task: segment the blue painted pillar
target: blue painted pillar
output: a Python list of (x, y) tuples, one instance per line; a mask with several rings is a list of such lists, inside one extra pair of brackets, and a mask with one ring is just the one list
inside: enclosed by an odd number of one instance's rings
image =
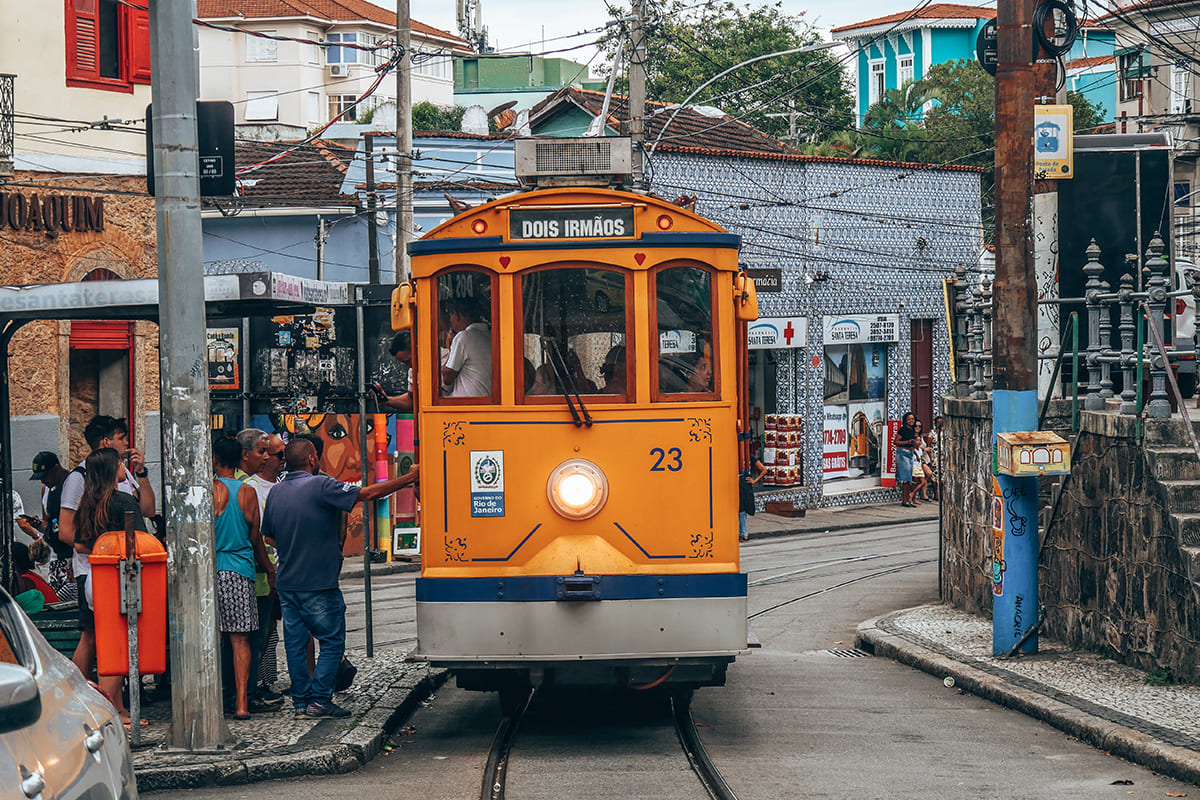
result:
[[(996, 446), (998, 433), (1037, 431), (1037, 389), (1022, 391), (998, 390), (993, 391), (993, 486), (992, 511), (993, 655), (1006, 654), (1038, 619), (1038, 530), (1037, 477), (1018, 478), (996, 473)], [(1037, 653), (1037, 638), (1035, 634), (1022, 647), (1022, 653)]]

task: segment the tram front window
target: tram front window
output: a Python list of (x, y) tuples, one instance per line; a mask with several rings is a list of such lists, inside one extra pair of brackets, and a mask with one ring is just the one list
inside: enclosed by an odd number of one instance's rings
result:
[(624, 355), (627, 329), (626, 315), (626, 275), (620, 271), (590, 267), (562, 267), (526, 273), (521, 281), (523, 350), (526, 378), (523, 396), (527, 402), (541, 402), (540, 398), (557, 398), (560, 402), (564, 393), (596, 396), (600, 399), (626, 399), (629, 394), (629, 365)]
[(656, 309), (658, 334), (654, 344), (658, 347), (657, 370), (658, 392), (663, 394), (711, 395), (715, 392), (712, 311), (712, 278), (708, 271), (695, 267), (669, 267), (655, 274)]

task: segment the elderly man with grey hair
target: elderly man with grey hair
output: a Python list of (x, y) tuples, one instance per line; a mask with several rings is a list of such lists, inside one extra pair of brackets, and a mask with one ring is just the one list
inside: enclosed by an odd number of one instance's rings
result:
[(242, 449), (241, 460), (239, 467), (235, 472), (235, 478), (244, 481), (259, 471), (267, 457), (269, 435), (264, 431), (257, 428), (245, 428), (237, 433), (235, 437)]

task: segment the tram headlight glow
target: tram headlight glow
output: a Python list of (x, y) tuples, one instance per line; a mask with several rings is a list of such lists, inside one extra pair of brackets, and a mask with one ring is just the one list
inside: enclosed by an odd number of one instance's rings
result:
[(572, 459), (562, 463), (551, 472), (547, 482), (547, 494), (549, 502), (556, 512), (568, 519), (583, 520), (592, 517), (603, 508), (607, 500), (609, 488), (606, 476), (598, 466), (584, 459)]

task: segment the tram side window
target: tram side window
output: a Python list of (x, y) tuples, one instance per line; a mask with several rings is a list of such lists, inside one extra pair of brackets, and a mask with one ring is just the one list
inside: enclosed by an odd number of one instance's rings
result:
[(626, 337), (626, 275), (615, 270), (586, 267), (563, 267), (527, 273), (522, 277), (523, 352), (527, 377), (524, 395), (527, 402), (540, 402), (538, 398), (560, 398), (565, 390), (583, 395), (615, 396), (621, 400), (628, 396), (628, 364), (624, 356)]
[(488, 397), (493, 396), (494, 376), (492, 332), (490, 324), (492, 288), (490, 278), (486, 274), (469, 270), (457, 270), (439, 276), (437, 284), (439, 305), (438, 339), (440, 368), (440, 397)]
[(712, 277), (708, 271), (695, 267), (673, 267), (657, 272), (655, 282), (656, 304), (658, 334), (655, 342), (658, 349), (657, 369), (659, 394), (712, 394), (714, 390), (713, 332), (712, 319)]

